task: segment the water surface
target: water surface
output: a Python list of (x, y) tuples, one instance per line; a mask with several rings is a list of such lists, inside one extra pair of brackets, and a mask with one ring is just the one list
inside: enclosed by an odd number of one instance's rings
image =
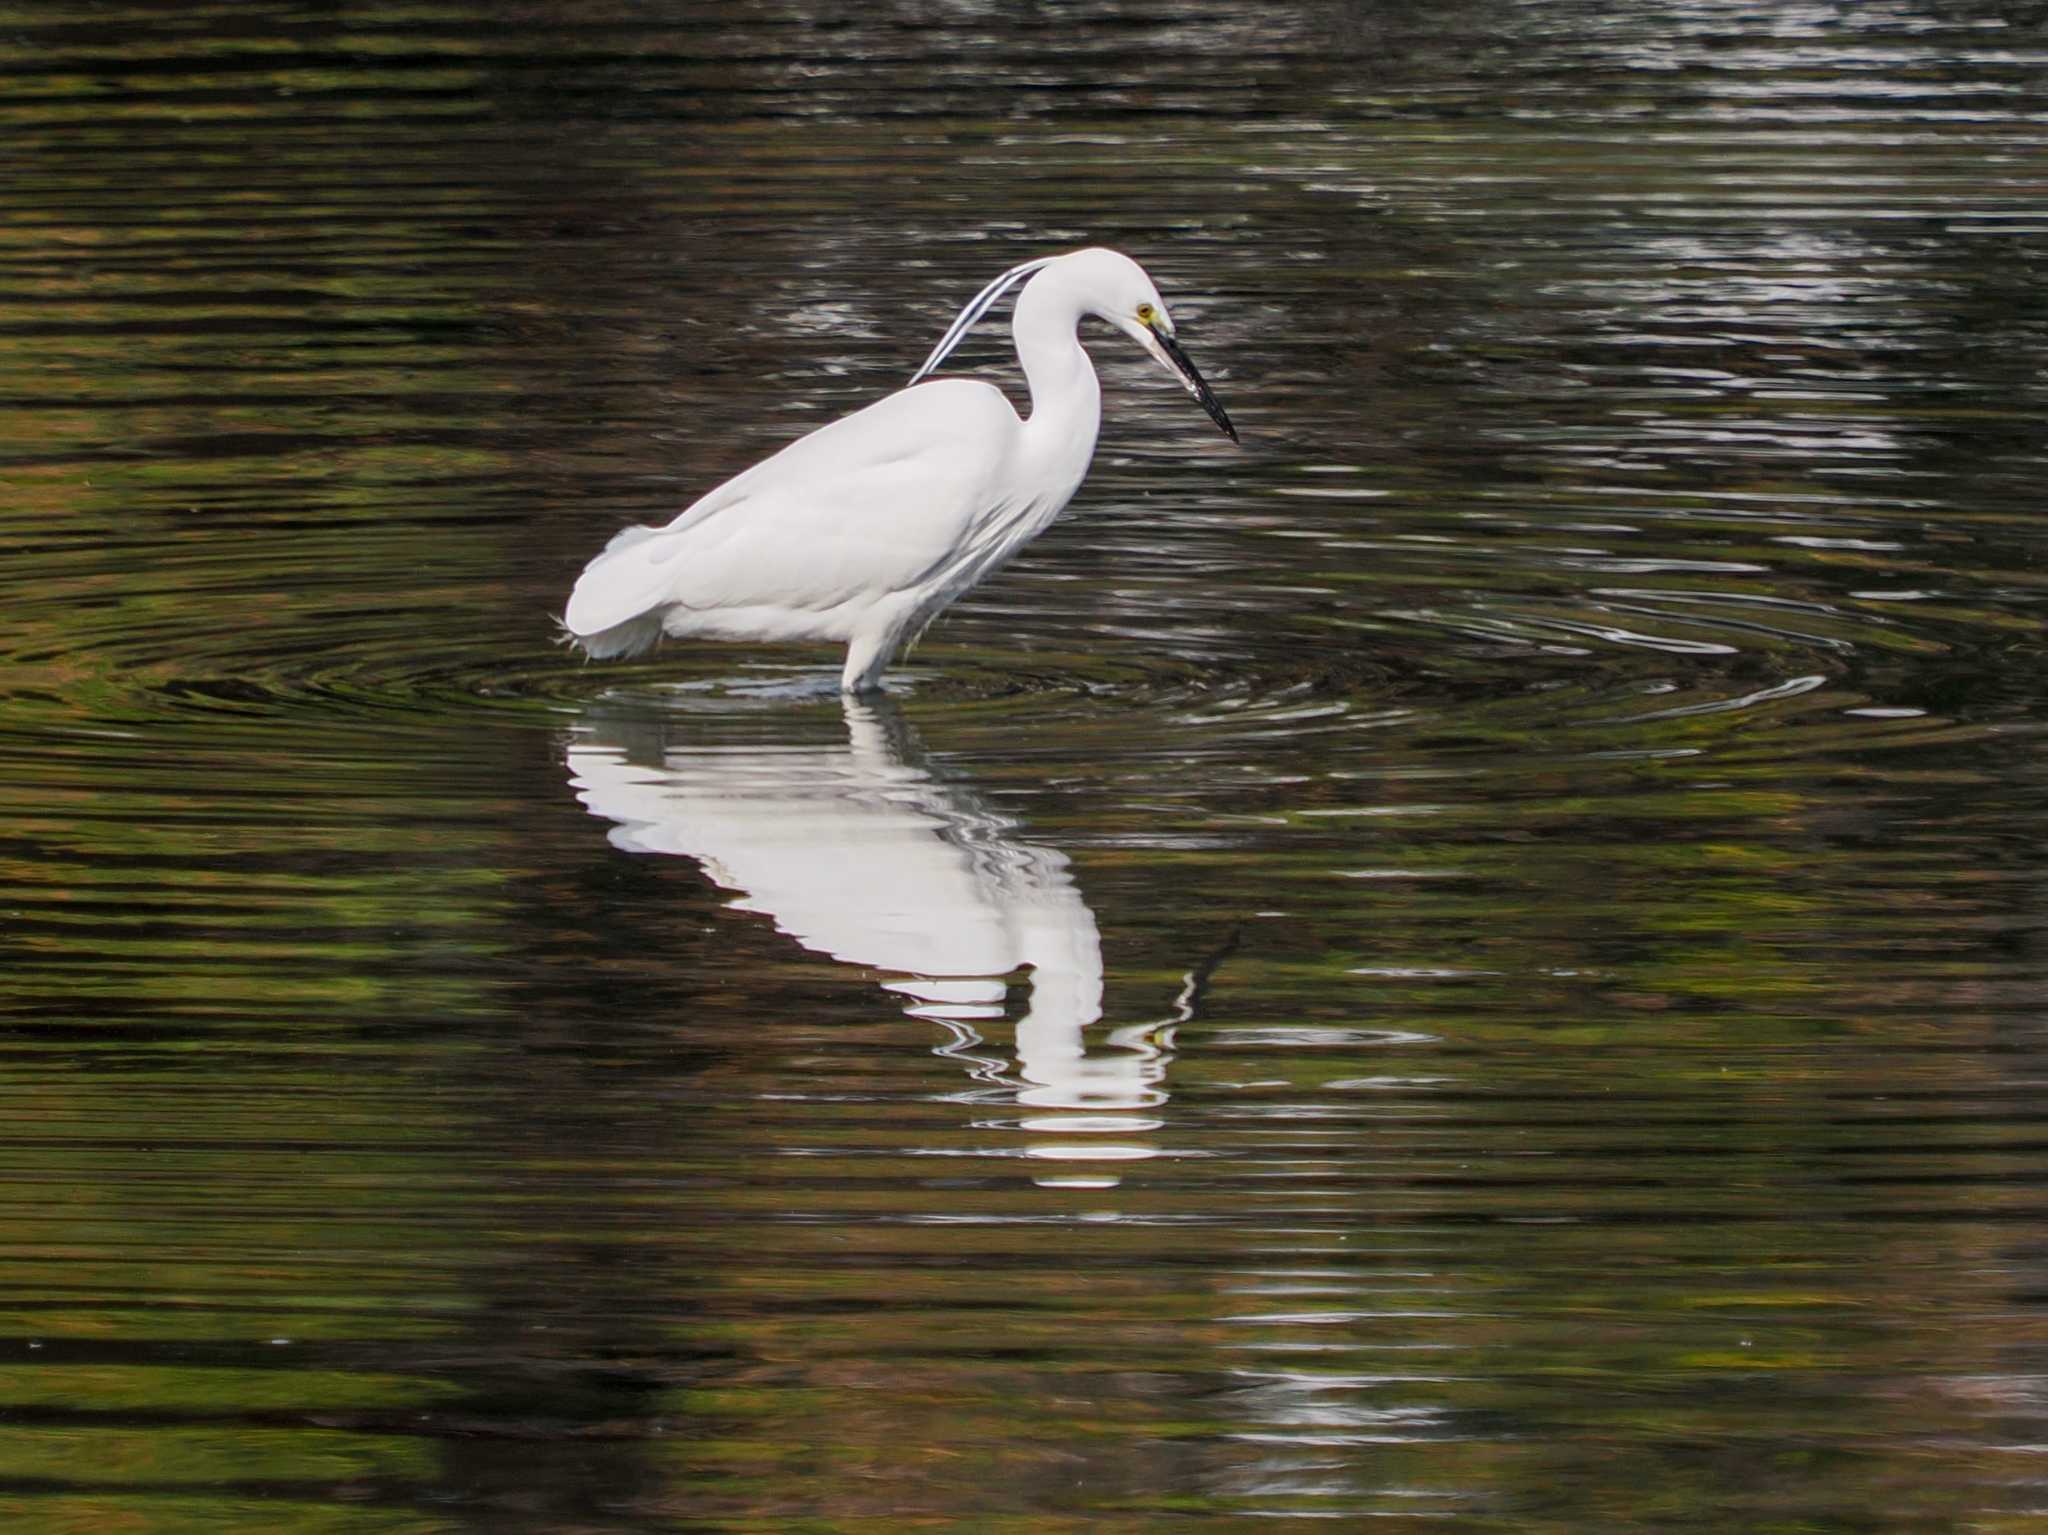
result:
[[(2028, 1529), (2048, 1506), (2048, 1202), (2043, 1202), (2044, 568), (2048, 439), (2048, 55), (2038, 6), (2016, 3), (1137, 5), (712, 6), (43, 5), (0, 10), (0, 526), (11, 577), (0, 641), (0, 1512), (10, 1529), (347, 1532), (1249, 1528), (1312, 1519), (1493, 1531)], [(584, 666), (552, 641), (569, 578), (617, 526), (660, 517), (791, 436), (902, 383), (960, 302), (1007, 264), (1089, 240), (1145, 260), (1247, 441), (1239, 452), (1131, 348), (1096, 337), (1108, 411), (1097, 466), (1072, 515), (933, 631), (878, 704), (842, 708), (830, 652), (683, 645), (635, 665)], [(1016, 387), (999, 327), (958, 360)]]

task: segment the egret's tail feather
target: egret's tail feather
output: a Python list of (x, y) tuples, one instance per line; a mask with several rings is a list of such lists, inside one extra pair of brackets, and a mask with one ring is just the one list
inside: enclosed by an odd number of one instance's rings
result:
[(613, 554), (658, 535), (663, 529), (653, 526), (636, 525), (623, 528), (606, 543), (603, 554)]
[(569, 633), (569, 641), (594, 659), (609, 659), (636, 656), (653, 648), (663, 633), (662, 616), (660, 610), (652, 610), (591, 634)]
[(652, 648), (663, 632), (663, 613), (672, 600), (666, 588), (675, 576), (668, 562), (681, 547), (672, 529), (635, 526), (620, 530), (582, 572), (569, 598), (563, 624), (591, 658), (604, 659), (636, 655)]

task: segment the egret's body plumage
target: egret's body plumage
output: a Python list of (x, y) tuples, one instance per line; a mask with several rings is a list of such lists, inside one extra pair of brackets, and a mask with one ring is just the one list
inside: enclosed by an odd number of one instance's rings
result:
[(1092, 457), (1100, 421), (1099, 381), (1076, 333), (1079, 320), (1092, 313), (1125, 330), (1177, 374), (1231, 436), (1229, 421), (1173, 341), (1172, 322), (1144, 270), (1114, 251), (1089, 250), (1013, 269), (970, 304), (918, 375), (937, 365), (968, 327), (1019, 275), (1034, 273), (1017, 301), (1013, 332), (1033, 404), (1021, 420), (1000, 389), (972, 379), (919, 382), (803, 437), (705, 495), (664, 527), (625, 529), (588, 565), (574, 587), (563, 623), (592, 656), (634, 655), (665, 634), (739, 639), (844, 641), (848, 648), (840, 686), (849, 693), (871, 689), (892, 657), (958, 596), (989, 575), (1058, 516), (1080, 485)]

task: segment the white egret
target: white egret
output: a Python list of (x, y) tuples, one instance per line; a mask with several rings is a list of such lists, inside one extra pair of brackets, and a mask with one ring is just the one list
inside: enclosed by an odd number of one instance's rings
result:
[[(1225, 433), (1237, 439), (1227, 414), (1175, 339), (1175, 326), (1152, 280), (1136, 262), (1116, 251), (1094, 248), (1025, 263), (996, 278), (962, 311), (906, 388), (801, 438), (702, 497), (665, 526), (625, 528), (581, 572), (563, 620), (572, 640), (593, 657), (632, 655), (650, 648), (661, 635), (847, 642), (841, 689), (849, 694), (872, 690), (889, 661), (955, 599), (990, 574), (1059, 516), (1086, 474), (1099, 430), (1101, 391), (1076, 327), (1090, 314), (1126, 333), (1179, 379)], [(1030, 392), (1031, 414), (1021, 420), (998, 387), (976, 380), (923, 381), (1005, 291), (1028, 275), (1015, 307), (1013, 337)]]

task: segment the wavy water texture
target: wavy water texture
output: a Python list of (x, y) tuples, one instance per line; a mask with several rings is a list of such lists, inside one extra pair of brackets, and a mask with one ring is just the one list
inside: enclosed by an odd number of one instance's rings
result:
[[(0, 750), (0, 1520), (10, 1531), (1135, 1530), (1372, 1519), (1468, 1531), (2030, 1529), (2048, 1503), (2048, 1213), (2041, 1196), (2048, 426), (2048, 50), (2027, 0), (1216, 5), (1110, 0), (1065, 4), (58, 4), (0, 7)], [(1090, 335), (1106, 384), (1102, 448), (1071, 516), (935, 627), (879, 706), (843, 710), (822, 651), (676, 645), (633, 665), (587, 666), (554, 642), (569, 578), (620, 525), (657, 520), (794, 435), (903, 383), (962, 300), (1015, 261), (1098, 240), (1144, 260), (1246, 440), (1238, 451), (1119, 337)], [(1019, 388), (1000, 328), (983, 327), (953, 361)]]

